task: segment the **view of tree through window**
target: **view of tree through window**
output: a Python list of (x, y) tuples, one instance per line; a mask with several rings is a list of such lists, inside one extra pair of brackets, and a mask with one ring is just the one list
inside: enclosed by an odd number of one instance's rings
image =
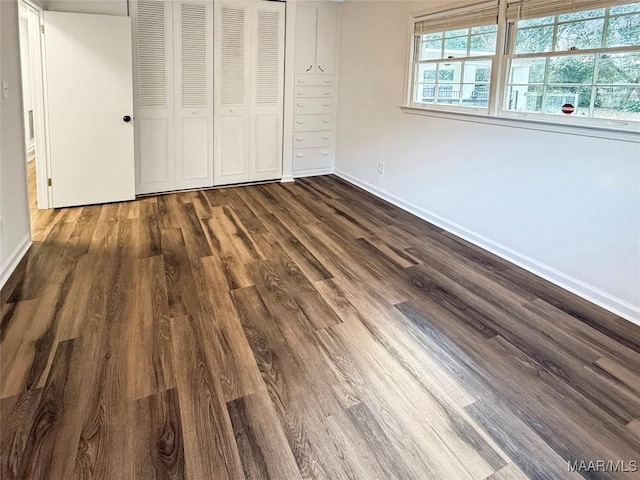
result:
[(640, 3), (631, 4), (521, 21), (517, 22), (513, 59), (511, 65), (505, 101), (505, 109), (540, 113), (626, 120), (640, 120)]

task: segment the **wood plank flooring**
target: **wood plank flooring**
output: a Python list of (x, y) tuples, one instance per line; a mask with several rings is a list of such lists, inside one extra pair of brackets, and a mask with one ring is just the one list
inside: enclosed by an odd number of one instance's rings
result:
[[(33, 212), (34, 245), (1, 292), (0, 473), (2, 479), (341, 479), (489, 479), (640, 478), (633, 466), (640, 458), (640, 328), (368, 194), (331, 175), (278, 184), (168, 194), (127, 203)], [(610, 461), (607, 472), (569, 472), (568, 462)]]

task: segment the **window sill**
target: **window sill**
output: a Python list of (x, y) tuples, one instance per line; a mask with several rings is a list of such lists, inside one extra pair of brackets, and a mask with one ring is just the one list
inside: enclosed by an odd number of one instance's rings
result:
[(400, 106), (401, 110), (408, 114), (428, 116), (454, 120), (488, 124), (509, 127), (583, 136), (610, 139), (636, 143), (640, 143), (640, 130), (622, 129), (585, 125), (568, 125), (563, 123), (547, 121), (529, 118), (522, 118), (503, 116), (499, 117), (471, 112), (457, 112), (413, 106)]

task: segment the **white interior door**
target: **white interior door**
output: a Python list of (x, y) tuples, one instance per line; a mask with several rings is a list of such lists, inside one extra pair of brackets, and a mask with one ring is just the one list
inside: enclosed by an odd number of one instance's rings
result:
[(312, 73), (316, 73), (316, 40), (317, 18), (317, 8), (309, 6), (299, 5), (296, 8), (295, 53), (294, 67), (296, 74)]
[(252, 93), (251, 126), (252, 138), (250, 156), (250, 181), (272, 180), (281, 177), (282, 169), (283, 104), (285, 7), (283, 2), (258, 2), (256, 8), (256, 14), (252, 23)]
[(47, 91), (53, 207), (60, 207), (131, 200), (135, 197), (134, 152), (134, 139), (132, 121), (124, 122), (124, 116), (133, 117), (131, 27), (129, 17), (45, 12), (45, 44)]
[(316, 73), (336, 74), (337, 46), (338, 10), (335, 8), (322, 8), (318, 8), (317, 21)]
[(175, 53), (175, 78), (177, 95), (175, 101), (176, 118), (175, 133), (176, 151), (175, 149), (176, 189), (185, 189), (207, 187), (213, 186), (213, 3), (209, 0), (181, 0), (173, 2), (175, 33), (174, 43)]
[(214, 185), (220, 185), (238, 183), (249, 181), (250, 131), (250, 83), (251, 31), (249, 27), (251, 11), (249, 2), (234, 1), (225, 4), (217, 2), (215, 17), (215, 78), (214, 82), (215, 100), (214, 115), (215, 166)]

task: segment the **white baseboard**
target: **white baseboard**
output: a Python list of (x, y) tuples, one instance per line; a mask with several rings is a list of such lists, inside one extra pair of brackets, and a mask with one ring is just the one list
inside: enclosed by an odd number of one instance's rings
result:
[(600, 290), (521, 253), (487, 238), (440, 216), (406, 201), (336, 168), (334, 173), (341, 178), (407, 211), (412, 214), (484, 249), (526, 270), (555, 284), (640, 326), (640, 308)]
[(0, 288), (4, 287), (5, 284), (17, 266), (31, 246), (33, 244), (29, 233), (25, 237), (2, 265), (0, 273)]
[(318, 169), (305, 170), (295, 171), (294, 170), (293, 175), (294, 178), (298, 178), (316, 176), (332, 174), (334, 173), (334, 169), (331, 167), (326, 168)]
[(294, 182), (295, 180), (293, 175), (286, 175), (288, 176), (283, 176), (281, 179), (281, 183), (285, 183)]

